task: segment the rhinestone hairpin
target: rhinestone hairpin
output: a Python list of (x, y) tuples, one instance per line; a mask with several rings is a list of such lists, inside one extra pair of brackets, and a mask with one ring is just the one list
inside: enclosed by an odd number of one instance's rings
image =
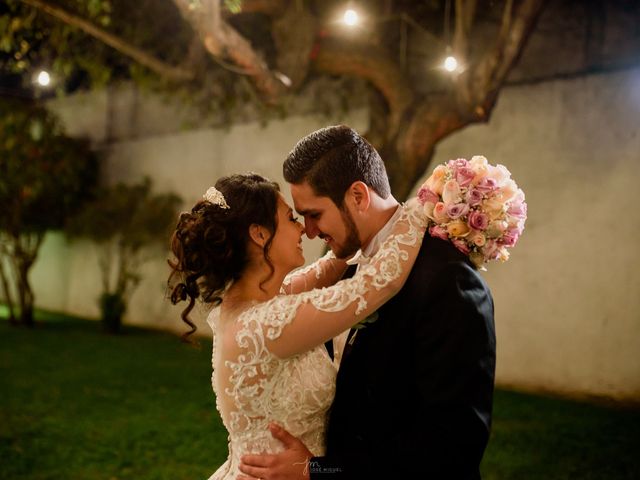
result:
[(203, 196), (205, 200), (213, 204), (218, 206), (223, 209), (228, 209), (230, 208), (225, 199), (223, 194), (219, 190), (214, 187), (210, 187)]

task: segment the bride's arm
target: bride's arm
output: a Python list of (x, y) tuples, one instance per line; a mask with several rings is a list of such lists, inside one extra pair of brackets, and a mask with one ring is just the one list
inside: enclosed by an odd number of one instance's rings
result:
[(266, 347), (280, 358), (292, 356), (309, 350), (335, 336), (364, 319), (394, 296), (403, 286), (411, 270), (420, 249), (426, 226), (426, 220), (422, 214), (422, 208), (416, 203), (402, 207), (404, 211), (394, 226), (389, 237), (369, 264), (362, 266), (354, 277), (339, 282), (334, 286), (300, 294), (277, 297), (269, 302), (263, 310), (264, 317), (262, 321), (266, 335)]
[(330, 250), (326, 255), (309, 265), (288, 275), (285, 279), (281, 288), (281, 292), (286, 295), (295, 294), (308, 291), (317, 288), (327, 287), (332, 285), (342, 278), (347, 266), (346, 261), (335, 257), (335, 256)]

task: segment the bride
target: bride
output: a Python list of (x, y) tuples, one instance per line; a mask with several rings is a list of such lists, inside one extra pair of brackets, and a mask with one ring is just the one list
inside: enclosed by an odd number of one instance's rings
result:
[(191, 328), (190, 335), (197, 329), (187, 316), (198, 299), (213, 306), (207, 320), (213, 331), (212, 382), (220, 415), (229, 434), (229, 458), (209, 479), (236, 479), (241, 456), (248, 453), (277, 453), (283, 446), (272, 437), (267, 425), (273, 421), (301, 440), (314, 455), (323, 455), (326, 415), (334, 397), (336, 369), (323, 343), (365, 319), (400, 290), (413, 266), (422, 242), (426, 223), (418, 203), (405, 205), (388, 238), (370, 263), (349, 279), (340, 280), (346, 268), (345, 259), (338, 259), (331, 252), (307, 268), (289, 273), (304, 264), (301, 241), (304, 230), (280, 193), (278, 185), (256, 174), (234, 175), (220, 179), (190, 211), (181, 214), (170, 245), (176, 260), (171, 261), (172, 302), (189, 301), (181, 317)]

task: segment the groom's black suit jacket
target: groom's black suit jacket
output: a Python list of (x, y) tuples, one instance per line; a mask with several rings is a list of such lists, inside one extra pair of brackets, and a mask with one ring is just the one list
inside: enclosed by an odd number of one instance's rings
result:
[(426, 235), (414, 267), (403, 289), (390, 301), (378, 310), (378, 319), (358, 332), (350, 350), (344, 355), (337, 378), (336, 394), (329, 416), (326, 457), (313, 457), (310, 464), (311, 479), (406, 478), (435, 479), (478, 479), (480, 462), (489, 438), (495, 366), (495, 338), (492, 297), (485, 282), (466, 257), (448, 242)]

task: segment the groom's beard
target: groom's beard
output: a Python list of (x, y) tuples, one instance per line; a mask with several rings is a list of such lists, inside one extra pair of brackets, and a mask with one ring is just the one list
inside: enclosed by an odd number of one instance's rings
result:
[(341, 208), (340, 211), (346, 230), (346, 237), (344, 242), (338, 249), (333, 252), (337, 258), (342, 259), (350, 257), (358, 251), (361, 247), (358, 231), (357, 227), (349, 211), (345, 208)]

